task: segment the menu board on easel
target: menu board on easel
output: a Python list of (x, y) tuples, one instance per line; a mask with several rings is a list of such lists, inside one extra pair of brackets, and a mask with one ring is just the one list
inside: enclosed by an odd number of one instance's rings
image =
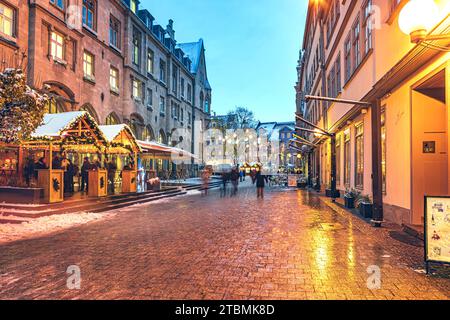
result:
[(443, 263), (450, 264), (450, 197), (439, 197), (425, 196), (425, 259), (427, 263), (430, 262)]

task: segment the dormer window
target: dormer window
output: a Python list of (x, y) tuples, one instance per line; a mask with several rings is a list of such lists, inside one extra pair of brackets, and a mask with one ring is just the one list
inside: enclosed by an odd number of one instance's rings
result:
[(131, 0), (130, 7), (131, 11), (136, 14), (137, 10), (138, 7), (137, 2), (136, 0)]

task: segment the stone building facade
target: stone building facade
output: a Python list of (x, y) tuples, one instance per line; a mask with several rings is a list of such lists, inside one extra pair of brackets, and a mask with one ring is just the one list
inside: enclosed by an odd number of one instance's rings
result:
[(32, 0), (28, 1), (0, 0), (0, 48), (1, 68), (24, 66), (29, 84), (38, 89), (45, 89), (52, 98), (49, 108), (50, 112), (63, 112), (77, 110), (86, 110), (101, 124), (128, 123), (138, 139), (156, 141), (170, 145), (182, 147), (187, 151), (194, 152), (201, 148), (201, 135), (195, 134), (196, 130), (201, 132), (206, 127), (210, 117), (211, 99), (211, 88), (207, 78), (204, 41), (185, 44), (176, 42), (173, 20), (165, 27), (155, 23), (155, 18), (135, 0)]

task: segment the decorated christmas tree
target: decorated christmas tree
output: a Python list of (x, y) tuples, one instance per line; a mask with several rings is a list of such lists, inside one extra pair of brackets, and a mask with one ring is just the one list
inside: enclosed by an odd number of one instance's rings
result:
[(0, 73), (0, 142), (11, 143), (27, 140), (37, 127), (42, 123), (44, 114), (46, 109), (45, 106), (48, 100), (47, 96), (38, 93), (27, 85), (25, 75), (21, 69), (8, 69)]

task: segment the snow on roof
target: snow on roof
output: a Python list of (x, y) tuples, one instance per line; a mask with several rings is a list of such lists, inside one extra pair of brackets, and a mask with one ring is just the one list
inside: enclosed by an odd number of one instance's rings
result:
[(70, 112), (51, 114), (44, 114), (43, 124), (39, 126), (31, 136), (36, 138), (46, 136), (52, 137), (56, 137), (60, 136), (61, 132), (69, 127), (78, 119), (88, 113), (84, 111), (73, 111), (75, 112)]
[[(119, 124), (115, 125), (100, 125), (99, 127), (100, 129), (103, 133), (105, 137), (108, 142), (112, 142), (123, 130), (128, 130), (127, 125), (125, 124)], [(131, 132), (132, 133), (130, 129), (129, 132)]]

